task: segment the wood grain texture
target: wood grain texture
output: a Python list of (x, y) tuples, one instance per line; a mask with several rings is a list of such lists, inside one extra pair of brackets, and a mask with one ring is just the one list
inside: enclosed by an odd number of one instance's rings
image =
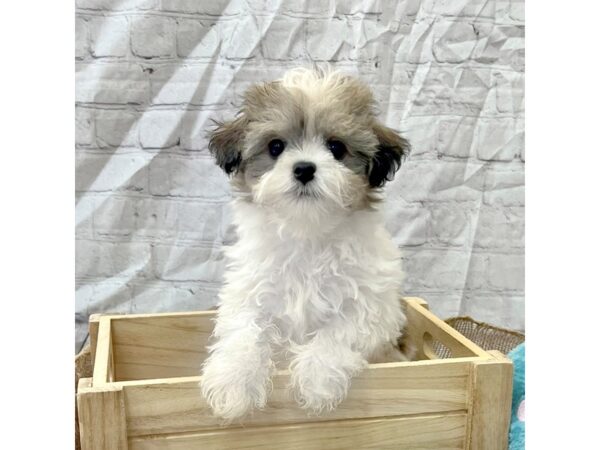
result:
[[(353, 379), (348, 396), (335, 411), (319, 416), (310, 416), (292, 401), (286, 388), (289, 383), (289, 374), (283, 370), (273, 377), (273, 389), (266, 408), (243, 420), (243, 426), (266, 425), (322, 421), (336, 419), (364, 418), (440, 412), (466, 411), (468, 404), (468, 388), (471, 360), (459, 360), (427, 361), (408, 363), (391, 363), (371, 365)], [(123, 388), (126, 401), (127, 426), (129, 436), (199, 431), (222, 426), (222, 421), (212, 415), (200, 391), (199, 384), (200, 376), (179, 380), (167, 380), (148, 382), (144, 384), (129, 382), (120, 384)]]
[(82, 450), (124, 450), (128, 449), (124, 398), (122, 388), (108, 386), (102, 390), (89, 388), (89, 380), (79, 384), (80, 389), (77, 395), (77, 402), (80, 431), (80, 441)]
[(404, 299), (409, 330), (412, 341), (416, 347), (418, 360), (431, 358), (431, 352), (426, 349), (423, 338), (426, 332), (433, 338), (444, 344), (452, 353), (453, 357), (464, 357), (479, 356), (489, 358), (487, 353), (433, 314), (424, 306), (421, 299), (408, 297)]
[(511, 361), (499, 352), (491, 351), (490, 354), (495, 358), (487, 361), (475, 362), (472, 369), (472, 398), (470, 412), (471, 420), (469, 426), (469, 435), (468, 450), (505, 450), (508, 446), (508, 436), (511, 411), (513, 366)]
[(188, 450), (192, 448), (201, 448), (205, 450), (219, 450), (228, 448), (240, 450), (262, 448), (294, 450), (374, 449), (421, 450), (455, 450), (464, 449), (467, 414), (447, 414), (405, 418), (385, 418), (335, 421), (282, 426), (273, 426), (219, 430), (214, 430), (203, 433), (166, 436), (151, 438), (133, 438), (128, 442), (131, 450), (157, 450), (161, 449), (180, 450)]
[(114, 369), (113, 362), (113, 351), (111, 331), (111, 319), (108, 317), (100, 317), (99, 322), (93, 374), (93, 384), (96, 388), (102, 386), (109, 382), (109, 377)]
[(115, 372), (117, 380), (136, 380), (175, 377), (192, 376), (200, 374), (201, 364), (207, 356), (206, 346), (214, 325), (212, 320), (215, 316), (215, 311), (200, 313), (148, 315), (123, 318), (113, 318), (112, 323), (112, 332), (115, 361)]
[(89, 317), (88, 328), (89, 326), (90, 342), (90, 346), (92, 365), (94, 364), (95, 359), (95, 355), (97, 344), (97, 340), (99, 328), (99, 323), (101, 314), (91, 314)]

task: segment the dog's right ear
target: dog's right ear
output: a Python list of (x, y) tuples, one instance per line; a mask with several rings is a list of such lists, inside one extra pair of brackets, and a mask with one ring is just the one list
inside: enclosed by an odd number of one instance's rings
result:
[(209, 142), (208, 147), (210, 152), (215, 158), (218, 165), (228, 174), (235, 173), (240, 167), (242, 160), (241, 152), (246, 129), (248, 122), (244, 114), (231, 121), (223, 122), (213, 121), (216, 126), (214, 130), (209, 133)]

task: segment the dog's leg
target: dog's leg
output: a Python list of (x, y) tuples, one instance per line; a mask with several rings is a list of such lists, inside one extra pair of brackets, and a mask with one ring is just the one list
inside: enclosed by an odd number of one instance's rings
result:
[(203, 395), (215, 414), (229, 421), (242, 417), (254, 408), (261, 408), (265, 406), (267, 400), (270, 376), (274, 366), (271, 360), (271, 350), (268, 339), (268, 332), (269, 328), (258, 324), (255, 316), (247, 311), (233, 314), (220, 314), (215, 330), (214, 336), (218, 339), (216, 343), (210, 347), (210, 355), (203, 365), (201, 384)]
[(354, 350), (353, 339), (348, 336), (346, 332), (347, 324), (339, 323), (319, 330), (312, 340), (304, 345), (296, 346), (290, 350), (295, 354), (290, 364), (292, 388), (297, 401), (302, 407), (318, 413), (324, 410), (332, 410), (345, 398), (350, 384), (351, 377), (363, 368), (368, 363), (361, 352)]

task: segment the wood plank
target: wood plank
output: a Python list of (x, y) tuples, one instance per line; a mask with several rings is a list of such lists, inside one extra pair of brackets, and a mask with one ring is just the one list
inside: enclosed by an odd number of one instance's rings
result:
[(272, 427), (262, 427), (215, 430), (203, 433), (166, 436), (151, 438), (132, 438), (129, 443), (131, 450), (157, 450), (161, 449), (180, 450), (199, 448), (206, 450), (273, 448), (291, 450), (375, 449), (419, 450), (455, 450), (464, 449), (466, 422), (466, 414), (447, 414), (405, 418), (385, 418), (335, 421)]
[(512, 381), (513, 367), (512, 362), (501, 353), (496, 351), (489, 352), (495, 359), (473, 363), (472, 371), (472, 395), (470, 408), (471, 416), (471, 422), (469, 426), (469, 437), (468, 450), (505, 450), (508, 446), (508, 436), (511, 412), (512, 392)]
[(411, 338), (415, 344), (417, 349), (417, 359), (428, 359), (428, 353), (425, 348), (423, 337), (428, 332), (432, 338), (436, 339), (446, 346), (451, 351), (454, 358), (461, 357), (479, 356), (488, 359), (489, 354), (433, 314), (423, 306), (419, 299), (409, 298), (405, 298), (407, 319), (410, 328)]
[(122, 388), (108, 386), (102, 390), (86, 387), (87, 382), (82, 382), (77, 396), (77, 400), (81, 450), (127, 450), (128, 446), (127, 439), (124, 398)]
[(99, 325), (101, 314), (90, 314), (88, 322), (88, 327), (90, 338), (90, 347), (92, 367), (95, 361), (95, 354), (96, 350)]
[(109, 317), (100, 317), (94, 364), (93, 377), (93, 386), (98, 387), (105, 385), (109, 380), (109, 375), (111, 372), (113, 358), (112, 356), (111, 321)]
[[(453, 411), (466, 411), (468, 404), (468, 391), (472, 358), (468, 359), (376, 364), (370, 366), (353, 379), (348, 397), (332, 412), (319, 416), (309, 415), (291, 400), (287, 388), (289, 381), (289, 372), (281, 371), (273, 377), (273, 390), (266, 408), (243, 420), (243, 426), (285, 424), (312, 421), (406, 415), (420, 413), (433, 413)], [(119, 384), (125, 391), (128, 435), (132, 436), (199, 431), (222, 426), (222, 421), (212, 415), (200, 391), (199, 384), (200, 376), (177, 381), (169, 380), (140, 383), (127, 382)]]
[(128, 380), (190, 376), (199, 375), (201, 368), (201, 364), (207, 356), (206, 346), (214, 326), (212, 320), (215, 316), (215, 311), (210, 312), (178, 314), (167, 314), (151, 316), (142, 316), (113, 319), (112, 326), (113, 345), (117, 380), (123, 381)]

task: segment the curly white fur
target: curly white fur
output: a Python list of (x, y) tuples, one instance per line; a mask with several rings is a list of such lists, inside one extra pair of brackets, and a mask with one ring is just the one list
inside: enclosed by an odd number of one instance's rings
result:
[[(203, 394), (215, 414), (229, 420), (240, 418), (255, 408), (262, 408), (267, 404), (271, 375), (276, 367), (290, 367), (292, 393), (300, 406), (318, 412), (335, 408), (346, 396), (353, 376), (370, 361), (380, 359), (383, 354), (395, 353), (398, 359), (402, 355), (393, 348), (406, 321), (399, 300), (402, 277), (399, 252), (384, 228), (381, 214), (374, 208), (352, 208), (366, 193), (365, 179), (334, 159), (318, 140), (307, 138), (298, 147), (286, 149), (272, 169), (265, 173), (246, 193), (238, 195), (233, 203), (234, 219), (239, 239), (226, 253), (229, 263), (220, 297), (220, 303), (210, 355), (204, 364), (201, 384)], [(302, 188), (307, 195), (298, 195), (299, 184), (291, 174), (296, 161), (312, 161), (318, 166), (315, 179)]]

